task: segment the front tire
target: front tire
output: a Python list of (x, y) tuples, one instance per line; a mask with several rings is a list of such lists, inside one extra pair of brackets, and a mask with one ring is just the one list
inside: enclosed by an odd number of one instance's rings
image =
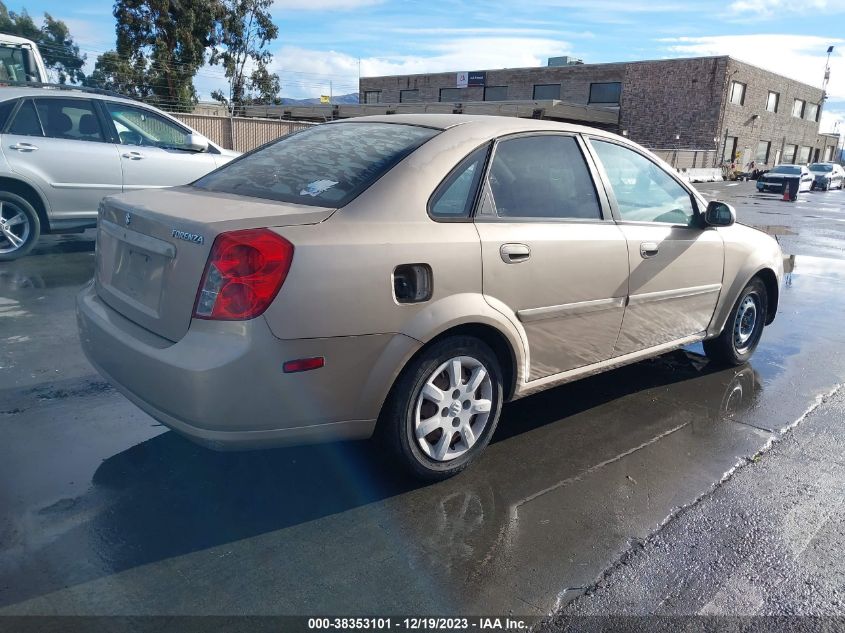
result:
[(720, 335), (703, 343), (706, 355), (713, 361), (730, 365), (740, 365), (748, 361), (753, 354), (759, 342), (767, 316), (768, 297), (765, 285), (759, 278), (755, 277), (746, 286), (740, 294)]
[(473, 462), (488, 444), (498, 423), (503, 397), (501, 368), (495, 354), (484, 342), (474, 337), (454, 336), (439, 341), (412, 360), (397, 380), (382, 411), (379, 422), (379, 431), (389, 450), (401, 465), (416, 478), (428, 481), (442, 480), (454, 476)]
[(27, 200), (17, 195), (7, 192), (0, 192), (0, 261), (11, 261), (26, 255), (34, 246), (40, 235), (40, 223), (37, 212)]

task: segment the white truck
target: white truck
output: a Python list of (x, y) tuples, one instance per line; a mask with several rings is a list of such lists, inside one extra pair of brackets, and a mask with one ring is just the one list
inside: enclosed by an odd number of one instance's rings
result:
[(48, 78), (46, 68), (36, 43), (30, 40), (21, 37), (0, 33), (0, 85), (4, 82), (25, 83), (48, 83)]

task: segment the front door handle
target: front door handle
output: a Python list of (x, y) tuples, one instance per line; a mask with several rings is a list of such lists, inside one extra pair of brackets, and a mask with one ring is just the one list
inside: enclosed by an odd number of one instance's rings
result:
[(500, 248), (500, 256), (505, 263), (511, 264), (524, 262), (530, 258), (530, 249), (528, 245), (519, 243), (505, 243)]
[(18, 151), (25, 152), (30, 152), (38, 150), (38, 147), (30, 143), (23, 142), (19, 142), (10, 146), (10, 148)]
[(122, 157), (133, 160), (140, 160), (144, 158), (144, 156), (141, 152), (135, 151), (130, 151), (122, 154)]
[(640, 244), (640, 253), (643, 258), (650, 258), (658, 254), (659, 248), (658, 244), (654, 242), (644, 242)]

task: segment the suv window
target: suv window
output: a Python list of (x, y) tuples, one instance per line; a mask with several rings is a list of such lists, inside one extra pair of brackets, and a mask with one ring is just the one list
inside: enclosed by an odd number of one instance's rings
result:
[(76, 140), (103, 141), (104, 137), (100, 123), (94, 110), (93, 104), (90, 100), (80, 99), (52, 98), (40, 98), (35, 100), (38, 115), (44, 130), (44, 134), (49, 137)]
[(616, 198), (618, 209), (622, 220), (645, 222), (664, 222), (674, 224), (691, 225), (695, 214), (690, 193), (660, 167), (642, 155), (630, 149), (616, 144), (593, 139), (592, 143), (603, 165)]
[(497, 213), (501, 217), (516, 218), (601, 219), (601, 211), (593, 181), (575, 137), (549, 134), (516, 138), (502, 141), (497, 146), (488, 177)]
[(8, 133), (18, 135), (35, 136), (42, 137), (43, 133), (37, 112), (31, 100), (27, 99), (22, 103), (9, 128)]
[(117, 131), (121, 144), (143, 146), (151, 146), (169, 149), (189, 149), (187, 145), (187, 136), (189, 132), (184, 128), (155, 113), (148, 110), (116, 102), (104, 102)]
[(7, 101), (0, 102), (0, 131), (4, 128), (14, 108), (17, 103), (17, 99), (5, 100)]
[(451, 218), (468, 218), (471, 213), (473, 204), (475, 200), (486, 157), (489, 150), (489, 145), (476, 150), (460, 163), (440, 186), (433, 196), (430, 207), (430, 212), (433, 217), (446, 219)]
[(342, 122), (315, 126), (280, 139), (229, 163), (195, 182), (193, 186), (210, 191), (229, 193), (307, 205), (341, 207), (356, 197), (400, 161), (429, 139), (438, 134), (439, 130), (413, 125), (385, 123)]

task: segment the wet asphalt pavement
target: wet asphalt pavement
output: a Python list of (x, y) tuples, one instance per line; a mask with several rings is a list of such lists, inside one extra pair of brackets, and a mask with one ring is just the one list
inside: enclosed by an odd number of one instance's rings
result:
[[(845, 380), (843, 309), (845, 302), (845, 192), (803, 194), (797, 204), (755, 194), (752, 183), (700, 186), (708, 197), (718, 195), (736, 204), (740, 220), (776, 233), (789, 260), (779, 313), (749, 365), (728, 370), (708, 364), (700, 345), (568, 385), (507, 405), (492, 445), (470, 470), (447, 482), (423, 486), (397, 475), (368, 441), (245, 453), (214, 453), (170, 433), (124, 399), (94, 372), (80, 351), (73, 309), (75, 292), (93, 273), (93, 234), (47, 237), (29, 257), (0, 267), (0, 614), (497, 614), (546, 615), (564, 607), (586, 613), (598, 578), (609, 579), (646, 544), (662, 543), (662, 558), (624, 567), (641, 579), (658, 567), (675, 571), (656, 579), (638, 607), (649, 613), (664, 583), (696, 565), (711, 565), (714, 577), (729, 564), (715, 553), (692, 560), (671, 547), (695, 537), (695, 529), (679, 527), (730, 485), (771, 461), (766, 477), (777, 487), (820, 486), (819, 479), (797, 482), (774, 460), (784, 441), (721, 486), (719, 482), (802, 419), (789, 436), (797, 443), (815, 418), (821, 452), (830, 463), (823, 486), (839, 493), (821, 506), (841, 513), (845, 475), (840, 436), (824, 428), (843, 419), (833, 394)], [(761, 517), (753, 526), (760, 543), (776, 543), (777, 524)], [(824, 563), (842, 581), (841, 538)], [(803, 527), (820, 508), (803, 497), (795, 521)], [(749, 575), (768, 579), (773, 565), (747, 563)], [(772, 491), (758, 482), (739, 497), (748, 501)], [(604, 605), (632, 605), (630, 594)]]

